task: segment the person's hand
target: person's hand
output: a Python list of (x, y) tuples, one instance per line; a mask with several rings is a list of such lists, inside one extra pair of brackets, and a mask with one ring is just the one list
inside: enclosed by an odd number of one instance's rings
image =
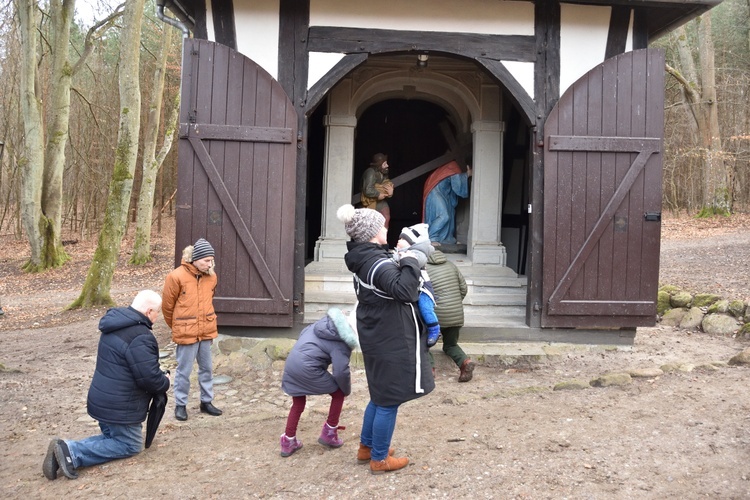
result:
[(418, 259), (416, 254), (413, 251), (409, 250), (404, 250), (406, 251), (401, 251), (399, 252), (401, 260), (406, 257), (410, 257), (415, 259), (416, 260)]
[(473, 173), (473, 169), (468, 165), (467, 166), (467, 177), (472, 177)]

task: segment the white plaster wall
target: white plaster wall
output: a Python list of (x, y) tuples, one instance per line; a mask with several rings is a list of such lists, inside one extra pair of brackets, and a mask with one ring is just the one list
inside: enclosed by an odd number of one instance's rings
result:
[(534, 63), (527, 62), (507, 61), (503, 61), (503, 64), (533, 100), (534, 97)]
[(212, 9), (212, 2), (206, 2), (206, 10), (207, 36), (209, 41), (216, 41)]
[(533, 35), (534, 8), (533, 3), (491, 0), (456, 1), (452, 0), (381, 0), (374, 2), (370, 0), (311, 0), (310, 26), (345, 26), (350, 27), (426, 31), (454, 31), (472, 33)]
[(278, 50), (279, 28), (279, 0), (233, 0), (235, 16), (235, 27), (238, 51), (253, 60), (275, 78), (278, 78)]
[(594, 67), (604, 61), (611, 11), (611, 7), (561, 4), (561, 45), (560, 54), (561, 64), (560, 95), (578, 79)]
[(330, 53), (310, 52), (309, 57), (308, 82), (307, 86), (308, 90), (339, 62), (344, 56), (343, 54), (335, 53)]
[[(358, 28), (388, 29), (418, 31), (479, 33), (483, 34), (534, 35), (534, 5), (529, 2), (499, 1), (495, 0), (473, 0), (469, 2), (457, 2), (453, 0), (382, 0), (375, 2), (368, 0), (311, 0), (310, 26), (342, 26)], [(310, 59), (308, 82), (308, 90), (344, 56), (338, 54), (328, 54), (312, 53)], [(520, 82), (527, 80), (531, 72), (531, 88), (522, 83), (529, 93), (533, 96), (533, 65), (526, 63), (531, 69), (516, 64), (511, 72)]]

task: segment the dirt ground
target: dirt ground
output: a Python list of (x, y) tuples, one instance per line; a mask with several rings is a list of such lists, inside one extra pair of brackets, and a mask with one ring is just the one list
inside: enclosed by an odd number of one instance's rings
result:
[[(305, 447), (289, 458), (280, 458), (278, 442), (291, 400), (280, 391), (280, 363), (269, 370), (215, 374), (235, 377), (230, 383), (216, 386), (216, 405), (226, 412), (219, 418), (199, 414), (196, 395), (191, 395), (188, 422), (176, 422), (171, 399), (154, 446), (135, 457), (81, 470), (80, 479), (49, 481), (42, 476), (41, 465), (50, 437), (81, 438), (97, 432), (97, 425), (86, 415), (86, 395), (95, 364), (98, 319), (104, 310), (62, 311), (79, 293), (96, 242), (78, 242), (67, 247), (74, 261), (59, 270), (28, 277), (18, 269), (28, 255), (24, 245), (6, 236), (0, 242), (0, 295), (6, 314), (0, 321), (0, 496), (4, 498), (290, 498), (302, 496), (317, 498), (750, 498), (750, 393), (747, 389), (750, 368), (727, 366), (724, 362), (750, 344), (743, 340), (659, 327), (638, 329), (633, 348), (574, 350), (527, 369), (477, 368), (472, 382), (458, 385), (455, 370), (438, 370), (436, 391), (401, 407), (393, 443), (399, 456), (408, 456), (412, 463), (404, 470), (375, 477), (356, 462), (357, 437), (367, 393), (363, 371), (353, 372), (353, 392), (345, 404), (341, 422), (345, 444), (340, 450), (325, 450), (316, 441), (328, 407), (328, 397), (310, 397), (298, 433)], [(739, 215), (727, 220), (697, 221), (687, 217), (668, 217), (663, 223), (661, 282), (748, 300), (750, 296), (750, 216)], [(173, 258), (170, 227), (155, 237), (156, 261), (143, 269), (128, 266), (124, 255), (113, 284), (113, 297), (124, 306), (139, 288), (159, 288)], [(631, 385), (570, 391), (552, 391), (555, 383), (569, 379), (589, 380), (607, 371), (660, 366), (668, 362), (693, 364), (694, 370), (634, 379)], [(161, 346), (169, 344), (169, 332), (161, 319), (154, 330)]]

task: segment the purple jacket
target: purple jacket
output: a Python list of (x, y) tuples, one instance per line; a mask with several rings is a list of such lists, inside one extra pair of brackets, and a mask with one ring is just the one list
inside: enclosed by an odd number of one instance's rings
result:
[[(351, 384), (349, 363), (352, 350), (358, 345), (356, 336), (347, 319), (339, 309), (331, 308), (323, 318), (305, 328), (287, 358), (282, 379), (282, 390), (290, 396), (300, 396), (330, 394), (339, 389), (347, 396), (351, 391)], [(327, 370), (332, 364), (332, 373)]]

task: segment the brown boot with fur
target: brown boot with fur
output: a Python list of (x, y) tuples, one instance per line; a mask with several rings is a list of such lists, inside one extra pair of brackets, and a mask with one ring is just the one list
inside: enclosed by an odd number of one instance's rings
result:
[(401, 469), (407, 466), (410, 460), (406, 457), (397, 458), (389, 455), (386, 459), (380, 461), (370, 460), (370, 469), (372, 474), (382, 474), (389, 471), (393, 471)]
[(460, 367), (460, 374), (457, 382), (467, 382), (471, 380), (473, 376), (473, 372), (475, 367), (475, 363), (469, 358), (466, 358)]
[[(365, 464), (371, 461), (371, 448), (364, 445), (364, 444), (360, 443), (357, 455), (357, 460), (359, 464)], [(394, 454), (395, 450), (394, 448), (389, 448), (388, 455), (391, 456)]]

